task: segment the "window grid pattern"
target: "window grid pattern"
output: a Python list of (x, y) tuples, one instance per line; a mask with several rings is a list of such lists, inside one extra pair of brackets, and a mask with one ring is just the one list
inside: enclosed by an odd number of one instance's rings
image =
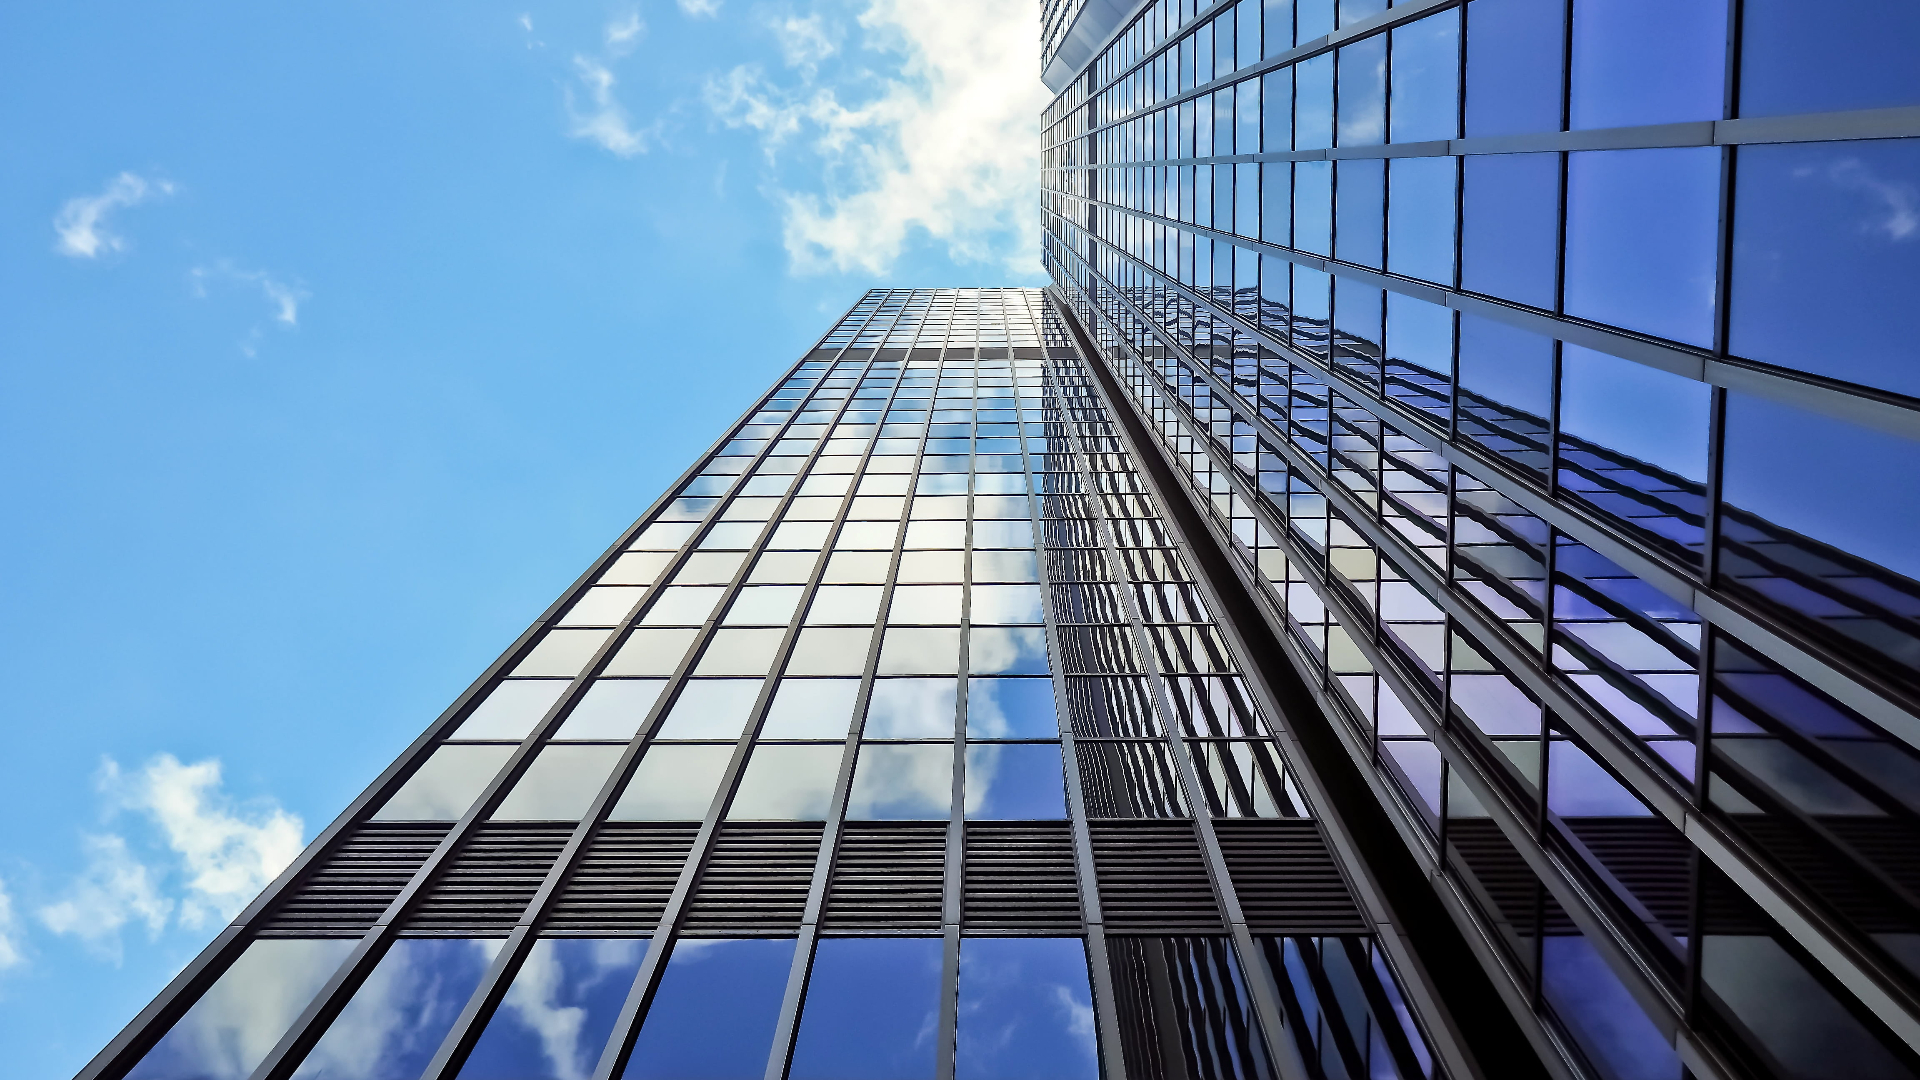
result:
[[(300, 904), (272, 906), (271, 940), (357, 937), (288, 1031), (241, 1071), (259, 1077), (318, 1075), (411, 963), (465, 964), (438, 1021), (382, 1048), (381, 1067), (434, 1078), (485, 1072), (490, 1017), (514, 1015), (518, 979), (576, 939), (631, 960), (631, 989), (606, 1020), (605, 1049), (578, 1060), (610, 1077), (653, 1052), (645, 1022), (654, 1000), (679, 994), (672, 941), (789, 941), (766, 1062), (804, 1054), (812, 959), (848, 936), (941, 941), (938, 1075), (973, 1053), (961, 1011), (969, 943), (998, 936), (1081, 943), (1102, 1056), (1111, 1072), (1151, 1068), (1178, 1044), (1141, 1042), (1138, 1031), (1218, 1024), (1235, 1055), (1335, 1055), (1375, 1074), (1435, 1075), (1425, 1039), (1403, 1009), (1388, 959), (1369, 941), (1288, 767), (1057, 317), (1035, 290), (900, 290), (871, 292), (666, 499), (457, 707), (359, 814), (366, 827), (434, 843), (424, 861), (361, 841), (340, 850), (413, 870), (369, 931), (313, 919)], [(1224, 980), (1241, 1020), (1152, 1017), (1117, 1004), (1163, 948), (1196, 979)], [(1210, 923), (1178, 915), (1178, 885), (1155, 885), (1124, 857), (1151, 834), (1193, 864)], [(190, 990), (136, 1052), (96, 1064), (96, 1075), (165, 1076), (183, 1046), (165, 1028), (198, 1029)], [(835, 854), (869, 852), (843, 867), (858, 878), (878, 843), (919, 870), (903, 904), (861, 907)], [(219, 965), (256, 956), (243, 933), (198, 977), (209, 1001), (220, 998)], [(1292, 851), (1305, 878), (1277, 886), (1259, 851)], [(1376, 1035), (1360, 1045), (1296, 1021), (1308, 1014)], [(1234, 884), (1245, 876), (1261, 899), (1253, 923), (1240, 916)], [(1233, 857), (1214, 838), (1213, 819), (1237, 825)], [(342, 875), (322, 873), (308, 903), (323, 903)], [(1050, 916), (1030, 896), (1078, 897)], [(1344, 973), (1332, 984), (1287, 976), (1324, 968)]]

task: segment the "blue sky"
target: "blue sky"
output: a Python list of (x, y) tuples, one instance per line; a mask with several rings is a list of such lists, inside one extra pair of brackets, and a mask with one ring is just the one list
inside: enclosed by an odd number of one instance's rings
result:
[(815, 4), (728, 0), (569, 5), (320, 3), (15, 4), (0, 17), (0, 456), (9, 526), (0, 532), (1, 724), (12, 742), (0, 763), (0, 1048), (10, 1077), (57, 1078), (72, 1074), (863, 290), (874, 285), (1037, 285), (1037, 21), (1032, 0), (878, 0)]

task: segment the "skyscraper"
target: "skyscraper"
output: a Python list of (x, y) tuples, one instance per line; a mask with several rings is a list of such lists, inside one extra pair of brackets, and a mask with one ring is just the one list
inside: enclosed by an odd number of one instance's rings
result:
[(1208, 519), (1204, 529), (1320, 706), (1315, 767), (1331, 778), (1343, 757), (1473, 951), (1544, 1067), (1561, 1076), (1906, 1077), (1920, 1064), (1920, 879), (1914, 872), (1920, 792), (1920, 545), (1914, 540), (1920, 406), (1910, 294), (1920, 277), (1911, 206), (1920, 185), (1920, 79), (1904, 57), (1920, 30), (1909, 5), (1746, 2), (1261, 0), (1113, 4), (1047, 6), (1046, 264), (1093, 354), (1090, 368)]
[(1052, 290), (875, 290), (858, 303), (82, 1074), (88, 1080), (679, 1078), (1000, 1080), (1004, 1078), (1890, 1078), (1920, 1075), (1920, 594), (1912, 536), (1920, 436), (1907, 295), (1920, 277), (1920, 82), (1907, 58), (1917, 17), (1877, 0), (1836, 12), (1786, 0), (1136, 3), (1043, 4), (1045, 260)]

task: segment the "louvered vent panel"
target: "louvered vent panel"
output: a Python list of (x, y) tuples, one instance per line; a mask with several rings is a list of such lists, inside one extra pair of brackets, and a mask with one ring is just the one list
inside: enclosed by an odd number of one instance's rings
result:
[(451, 824), (371, 822), (356, 826), (330, 851), (317, 860), (314, 867), (283, 898), (259, 930), (262, 936), (358, 936), (370, 928), (444, 838)]
[(823, 829), (819, 823), (743, 823), (723, 825), (690, 903), (682, 931), (690, 936), (798, 932)]
[(1251, 932), (1276, 934), (1339, 934), (1365, 932), (1365, 925), (1316, 823), (1309, 819), (1217, 820), (1214, 827), (1241, 909)]
[(1082, 926), (1070, 828), (1066, 823), (999, 823), (973, 822), (966, 825), (964, 870), (963, 925), (969, 930), (1015, 930), (1033, 933), (1076, 933)]
[(691, 823), (607, 822), (591, 838), (551, 908), (544, 927), (549, 930), (628, 933), (654, 930), (685, 862), (698, 827)]
[(941, 917), (947, 827), (940, 823), (849, 822), (844, 825), (829, 885), (822, 925), (824, 930), (881, 929), (939, 929)]
[(1095, 821), (1089, 823), (1103, 916), (1108, 932), (1181, 933), (1217, 932), (1224, 927), (1193, 824), (1185, 821)]
[(413, 935), (466, 933), (495, 934), (511, 931), (575, 828), (572, 824), (488, 822), (478, 825), (473, 836), (454, 856), (450, 866), (434, 880), (406, 918), (400, 933)]

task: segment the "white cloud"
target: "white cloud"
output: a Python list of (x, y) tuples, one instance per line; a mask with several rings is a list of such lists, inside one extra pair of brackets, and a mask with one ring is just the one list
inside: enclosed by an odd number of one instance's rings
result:
[(39, 918), (53, 933), (77, 937), (95, 951), (118, 958), (121, 930), (132, 923), (144, 924), (150, 935), (157, 935), (172, 922), (192, 929), (231, 919), (302, 850), (303, 820), (270, 802), (251, 807), (237, 805), (221, 788), (221, 766), (216, 758), (186, 765), (170, 754), (161, 754), (130, 776), (112, 759), (105, 760), (97, 781), (110, 815), (132, 811), (154, 827), (164, 852), (154, 851), (146, 860), (135, 854), (126, 837), (115, 832), (83, 837), (88, 866), (60, 900), (38, 909)]
[(622, 17), (614, 20), (607, 25), (604, 32), (606, 48), (610, 55), (622, 56), (630, 52), (646, 29), (636, 10)]
[(524, 30), (530, 34), (533, 30), (533, 25), (531, 17), (529, 13), (522, 13), (517, 20)]
[[(1900, 242), (1914, 239), (1920, 232), (1920, 190), (1905, 180), (1885, 178), (1857, 157), (1847, 157), (1831, 163), (1823, 171), (1827, 180), (1840, 190), (1859, 192), (1876, 204), (1867, 221), (1862, 223), (1860, 231), (1883, 234), (1889, 241)], [(1803, 167), (1795, 172), (1802, 178), (1815, 170)]]
[(721, 0), (677, 0), (678, 5), (682, 12), (688, 16), (697, 18), (704, 17), (710, 18), (716, 16), (721, 5)]
[(205, 298), (209, 282), (223, 282), (256, 288), (270, 305), (275, 321), (289, 328), (297, 327), (300, 303), (310, 298), (311, 293), (266, 271), (241, 269), (229, 260), (222, 259), (214, 263), (196, 267), (189, 272), (195, 296)]
[(569, 133), (572, 137), (588, 139), (620, 157), (631, 157), (646, 151), (654, 131), (634, 128), (623, 107), (614, 96), (615, 76), (604, 63), (577, 54), (573, 61), (577, 79), (586, 92), (591, 108), (583, 111), (577, 108), (574, 89), (569, 87), (566, 94), (567, 106), (571, 121)]
[(837, 44), (818, 13), (802, 17), (789, 15), (771, 20), (769, 24), (779, 43), (783, 57), (788, 66), (801, 71), (810, 77), (816, 72), (819, 62), (837, 52)]
[(164, 179), (150, 181), (132, 172), (123, 172), (111, 180), (99, 195), (74, 197), (63, 204), (52, 223), (58, 237), (55, 251), (77, 258), (96, 258), (104, 251), (124, 250), (126, 240), (106, 228), (108, 216), (117, 209), (136, 206), (151, 199), (172, 194), (175, 186)]
[(39, 909), (40, 920), (56, 934), (75, 936), (95, 952), (118, 961), (120, 954), (120, 930), (132, 922), (144, 923), (151, 937), (166, 927), (176, 903), (160, 894), (159, 873), (135, 857), (122, 836), (110, 834), (83, 837), (88, 866), (63, 899)]
[(216, 758), (185, 765), (168, 753), (155, 758), (119, 791), (126, 807), (148, 814), (160, 827), (169, 848), (177, 855), (186, 879), (180, 919), (186, 926), (199, 927), (211, 920), (229, 921), (298, 855), (303, 845), (303, 821), (274, 804), (249, 811), (234, 806), (221, 789), (221, 764)]
[(0, 971), (19, 965), (24, 959), (12, 898), (5, 885), (4, 881), (0, 881)]
[[(880, 87), (861, 104), (843, 106), (841, 87), (816, 85), (813, 71), (800, 63), (801, 86), (780, 88), (749, 64), (708, 80), (705, 97), (710, 108), (727, 125), (757, 130), (769, 154), (804, 131), (811, 137), (805, 148), (819, 158), (820, 190), (804, 190), (774, 182), (772, 193), (783, 208), (785, 245), (796, 269), (803, 272), (844, 271), (886, 272), (913, 238), (924, 233), (959, 261), (1000, 264), (1020, 274), (1036, 270), (1038, 232), (1039, 113), (1049, 98), (1038, 77), (1036, 7), (1027, 0), (983, 0), (965, 5), (933, 0), (874, 0), (859, 18), (866, 50), (879, 54), (885, 66), (835, 65), (844, 87)], [(775, 30), (788, 50), (785, 27)]]

